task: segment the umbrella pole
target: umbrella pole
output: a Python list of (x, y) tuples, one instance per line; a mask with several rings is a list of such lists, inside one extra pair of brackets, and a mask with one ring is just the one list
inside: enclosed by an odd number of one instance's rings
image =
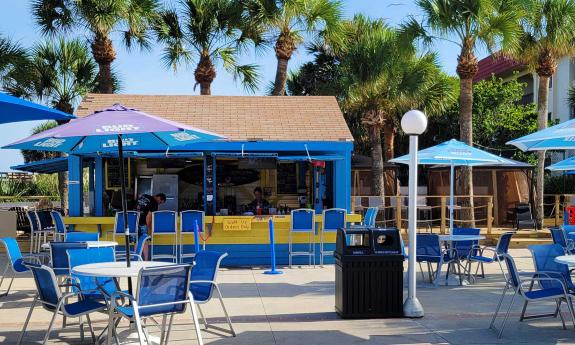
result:
[(454, 164), (452, 160), (450, 167), (450, 204), (449, 209), (450, 207), (449, 214), (449, 233), (452, 234), (453, 228), (454, 218), (453, 220), (454, 208), (454, 183), (455, 179), (454, 177), (455, 173)]
[(118, 145), (119, 163), (120, 177), (122, 208), (123, 214), (123, 218), (125, 230), (125, 241), (126, 259), (127, 267), (131, 267), (130, 258), (130, 237), (128, 220), (127, 207), (125, 179), (125, 172), (123, 150), (123, 146), (122, 135), (118, 133)]

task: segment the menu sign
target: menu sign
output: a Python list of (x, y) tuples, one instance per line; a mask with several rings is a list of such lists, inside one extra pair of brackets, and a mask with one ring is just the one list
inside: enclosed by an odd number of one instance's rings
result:
[(246, 217), (225, 217), (223, 220), (223, 230), (226, 231), (249, 231), (251, 230), (251, 226), (252, 218)]

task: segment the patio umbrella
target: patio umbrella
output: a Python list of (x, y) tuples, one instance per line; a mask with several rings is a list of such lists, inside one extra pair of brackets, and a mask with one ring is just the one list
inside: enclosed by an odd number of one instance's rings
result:
[(73, 115), (54, 109), (9, 95), (4, 93), (0, 93), (0, 124), (16, 122), (39, 120), (49, 120), (66, 121), (76, 118)]
[[(8, 145), (3, 148), (51, 151), (56, 151), (79, 155), (88, 155), (118, 153), (120, 165), (120, 176), (124, 177), (124, 147), (132, 151), (168, 151), (171, 147), (183, 146), (195, 143), (224, 139), (220, 135), (147, 114), (120, 104), (116, 104), (110, 108), (97, 111), (87, 116), (29, 137)], [(126, 189), (124, 178), (121, 178), (122, 209), (124, 213), (124, 218), (126, 246), (126, 256), (127, 266), (130, 267), (129, 233), (127, 215)]]
[[(450, 197), (449, 201), (450, 207), (450, 222), (449, 226), (451, 234), (453, 227), (454, 190), (454, 178), (455, 166), (472, 166), (483, 165), (514, 164), (513, 161), (507, 159), (476, 148), (472, 147), (454, 139), (452, 139), (438, 145), (424, 149), (418, 152), (418, 163), (424, 165), (450, 165)], [(393, 163), (409, 164), (409, 154), (389, 160)]]
[(552, 150), (562, 150), (575, 148), (575, 119), (573, 119), (536, 132), (507, 142), (507, 144), (515, 146), (523, 151)]

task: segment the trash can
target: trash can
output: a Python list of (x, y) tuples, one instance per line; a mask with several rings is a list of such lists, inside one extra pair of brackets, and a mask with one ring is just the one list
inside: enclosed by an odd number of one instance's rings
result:
[(343, 318), (386, 318), (403, 316), (403, 264), (404, 260), (399, 230), (392, 228), (385, 229), (380, 228), (355, 227), (338, 229), (336, 242), (335, 259), (335, 307), (338, 314)]

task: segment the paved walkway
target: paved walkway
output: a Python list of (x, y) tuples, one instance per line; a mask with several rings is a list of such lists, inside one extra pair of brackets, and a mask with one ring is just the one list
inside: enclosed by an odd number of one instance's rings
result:
[[(499, 340), (488, 326), (503, 286), (501, 275), (495, 265), (487, 268), (487, 277), (472, 285), (460, 287), (419, 288), (418, 294), (426, 312), (426, 317), (419, 319), (342, 320), (334, 312), (334, 266), (319, 268), (283, 268), (284, 274), (276, 276), (263, 275), (261, 269), (236, 269), (222, 270), (219, 280), (238, 335), (235, 339), (215, 330), (203, 331), (206, 344), (253, 345), (281, 344), (287, 345), (416, 344), (575, 344), (575, 330), (572, 325), (564, 331), (558, 319), (533, 320), (520, 323), (517, 319), (523, 305), (516, 303), (503, 339)], [(15, 293), (0, 299), (0, 344), (14, 344), (33, 297), (33, 282), (31, 277), (22, 277), (14, 283)], [(36, 308), (24, 343), (39, 342), (43, 336), (51, 315), (40, 308)], [(170, 344), (194, 344), (193, 326), (187, 314), (177, 318)], [(74, 323), (62, 331), (60, 318), (50, 343), (79, 343), (79, 333)], [(212, 301), (203, 309), (210, 322), (225, 327), (218, 302)], [(532, 262), (527, 250), (512, 250), (513, 254), (521, 270), (532, 271)], [(529, 311), (550, 312), (554, 306), (553, 302), (530, 306)], [(96, 331), (101, 330), (105, 326), (106, 316), (96, 316), (95, 321)], [(150, 327), (151, 335), (160, 334), (154, 327)], [(127, 322), (120, 324), (127, 334)], [(568, 322), (569, 317), (565, 307), (564, 315)]]

